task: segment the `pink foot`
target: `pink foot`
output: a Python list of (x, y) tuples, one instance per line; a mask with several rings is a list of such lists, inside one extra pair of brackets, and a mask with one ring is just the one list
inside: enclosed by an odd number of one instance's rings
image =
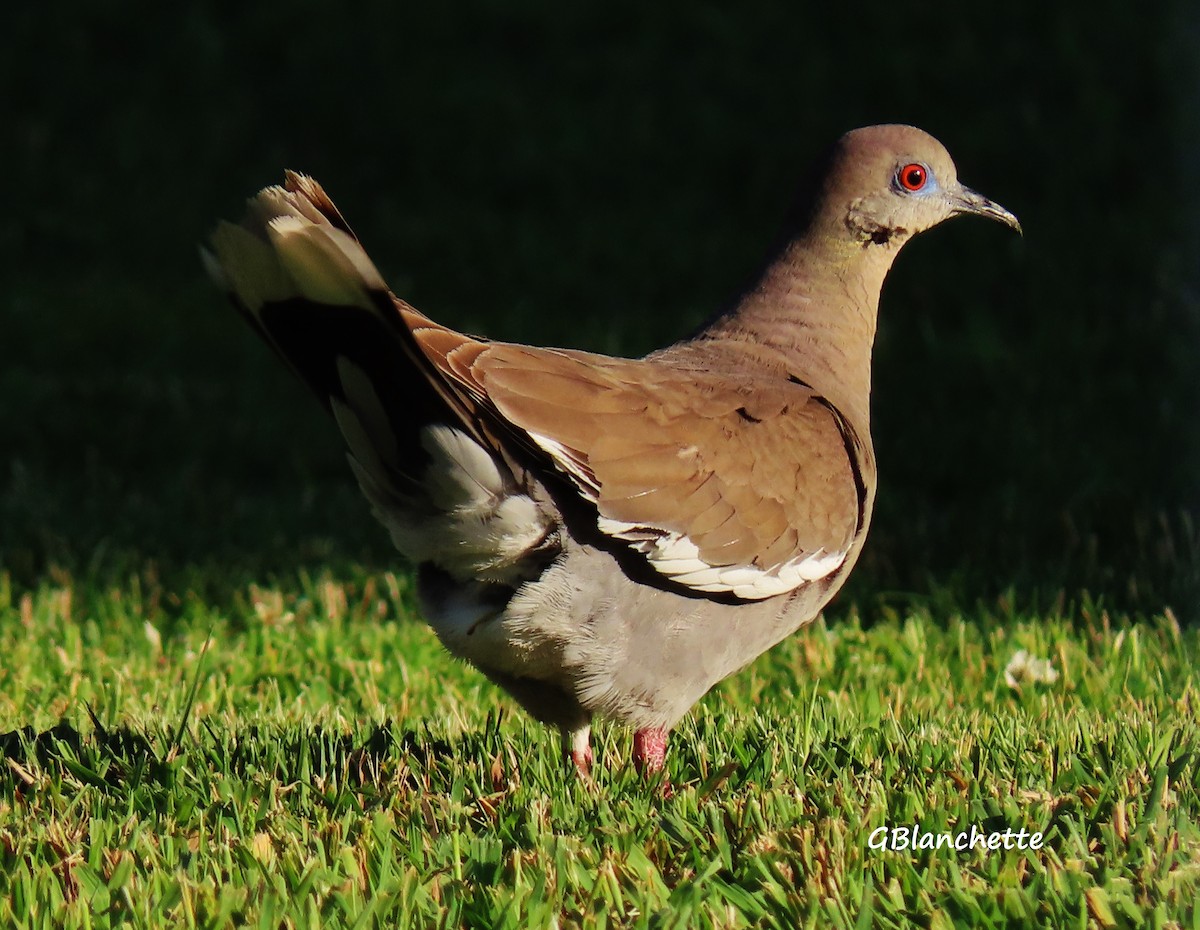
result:
[(576, 751), (574, 750), (569, 753), (569, 759), (574, 765), (579, 775), (584, 778), (590, 778), (590, 773), (594, 759), (592, 751), (589, 745), (584, 751)]
[(668, 735), (666, 730), (661, 728), (643, 728), (634, 732), (633, 743), (632, 760), (637, 772), (647, 777), (657, 774), (664, 768)]
[(573, 732), (563, 734), (563, 756), (572, 763), (580, 776), (585, 779), (590, 779), (590, 774), (594, 759), (593, 753), (590, 744), (590, 727), (586, 726)]

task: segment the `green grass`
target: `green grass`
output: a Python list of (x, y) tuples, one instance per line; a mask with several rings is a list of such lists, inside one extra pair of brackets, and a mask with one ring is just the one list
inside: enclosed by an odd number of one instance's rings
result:
[[(221, 605), (162, 589), (150, 574), (103, 586), (67, 575), (20, 593), (0, 580), (0, 636), (9, 644), (0, 676), (0, 730), (30, 729), (4, 738), (7, 769), (0, 777), (0, 925), (18, 927), (614, 926), (705, 927), (1195, 926), (1200, 888), (1200, 778), (1197, 774), (1200, 637), (1170, 616), (1115, 617), (1090, 600), (1025, 609), (1007, 598), (964, 606), (951, 594), (896, 606), (876, 602), (869, 629), (853, 613), (804, 631), (713, 692), (675, 734), (667, 769), (675, 792), (666, 798), (627, 767), (629, 733), (601, 726), (595, 784), (582, 784), (563, 769), (554, 736), (517, 713), (481, 676), (451, 660), (411, 613), (406, 575), (291, 577), (276, 587), (247, 587)], [(873, 829), (915, 823), (930, 831), (1028, 829), (1046, 834), (1042, 851), (894, 852), (867, 848)], [(1003, 671), (1018, 648), (1049, 659), (1060, 674), (1055, 682), (1008, 687)]]

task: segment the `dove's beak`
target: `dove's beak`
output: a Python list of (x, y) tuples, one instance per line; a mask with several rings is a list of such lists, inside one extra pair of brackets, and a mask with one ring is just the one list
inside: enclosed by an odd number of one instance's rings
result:
[(986, 217), (1001, 222), (1022, 234), (1021, 224), (1015, 215), (1003, 207), (980, 194), (968, 188), (960, 187), (959, 191), (950, 198), (954, 214), (971, 214)]

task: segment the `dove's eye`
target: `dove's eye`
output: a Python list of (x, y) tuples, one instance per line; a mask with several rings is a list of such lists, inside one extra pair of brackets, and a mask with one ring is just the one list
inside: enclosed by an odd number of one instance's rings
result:
[(915, 192), (924, 188), (928, 181), (929, 173), (923, 165), (916, 163), (911, 163), (900, 168), (896, 176), (899, 185), (906, 191)]

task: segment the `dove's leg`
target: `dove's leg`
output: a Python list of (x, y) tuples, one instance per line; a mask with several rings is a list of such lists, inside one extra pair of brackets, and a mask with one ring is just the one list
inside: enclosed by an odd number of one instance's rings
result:
[(564, 759), (573, 764), (579, 775), (585, 778), (589, 777), (594, 758), (590, 743), (590, 727), (587, 723), (574, 729), (562, 728), (561, 733)]
[(667, 730), (662, 728), (644, 728), (634, 732), (632, 759), (634, 765), (638, 772), (646, 776), (653, 776), (664, 768), (668, 736)]

